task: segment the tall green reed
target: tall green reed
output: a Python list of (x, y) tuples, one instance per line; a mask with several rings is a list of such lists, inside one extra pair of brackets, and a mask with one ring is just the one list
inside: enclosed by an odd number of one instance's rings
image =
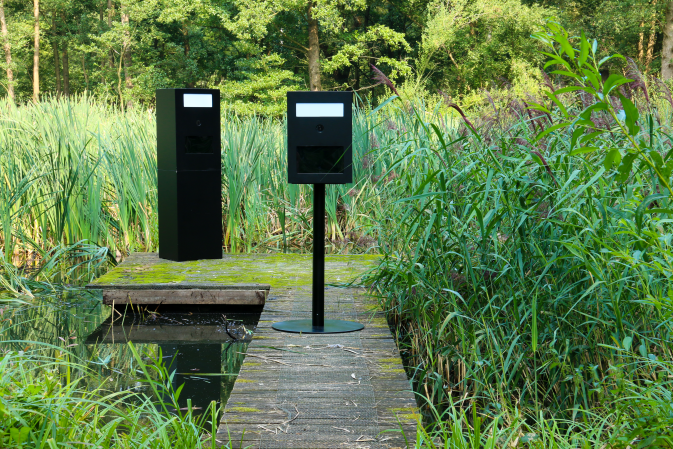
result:
[[(171, 385), (171, 375), (162, 364), (160, 351), (156, 354), (138, 351), (133, 345), (128, 345), (143, 376), (142, 380), (155, 395), (163, 400), (157, 407), (153, 399), (141, 392), (131, 390), (113, 391), (107, 390), (104, 381), (98, 386), (87, 385), (79, 378), (73, 377), (74, 370), (88, 371), (87, 366), (65, 348), (58, 348), (55, 357), (44, 356), (41, 350), (4, 352), (0, 357), (0, 443), (5, 448), (33, 447), (44, 448), (93, 446), (102, 448), (119, 447), (182, 448), (216, 447), (217, 413), (212, 402), (208, 411), (198, 418), (190, 408), (182, 411), (178, 403), (180, 389), (174, 390)], [(210, 417), (209, 434), (205, 436), (202, 430)]]
[[(425, 114), (407, 113), (406, 134), (384, 147), (395, 160), (388, 171), (402, 174), (387, 186), (394, 198), (378, 230), (385, 259), (371, 278), (392, 321), (396, 324), (399, 342), (406, 351), (415, 388), (433, 405), (426, 408), (428, 420), (440, 419), (439, 433), (446, 432), (451, 422), (442, 424), (445, 409), (473, 425), (478, 420), (489, 424), (489, 438), (515, 428), (521, 437), (532, 432), (531, 447), (548, 447), (543, 439), (549, 437), (562, 447), (611, 443), (626, 446), (625, 434), (644, 442), (656, 428), (670, 438), (670, 408), (661, 395), (650, 406), (662, 412), (658, 427), (646, 420), (637, 421), (635, 409), (623, 408), (624, 414), (614, 414), (612, 408), (629, 397), (615, 394), (624, 377), (632, 384), (632, 400), (646, 400), (649, 388), (666, 391), (665, 373), (671, 368), (669, 288), (672, 256), (669, 198), (657, 186), (662, 180), (662, 170), (647, 163), (623, 167), (605, 163), (606, 155), (644, 153), (654, 161), (669, 156), (670, 118), (653, 113), (651, 100), (631, 92), (632, 99), (620, 103), (642, 108), (609, 115), (610, 106), (592, 106), (604, 101), (600, 96), (588, 97), (568, 87), (556, 91), (555, 102), (537, 109), (545, 113), (520, 115), (514, 110), (493, 127), (493, 117), (452, 128), (426, 121)], [(595, 147), (592, 151), (575, 151), (578, 139)], [(409, 104), (397, 100), (400, 111), (409, 110)], [(577, 57), (589, 58), (590, 54), (575, 49)], [(459, 415), (465, 410), (475, 410), (473, 417)]]
[[(86, 97), (71, 100), (50, 99), (40, 103), (18, 107), (6, 102), (0, 104), (0, 179), (2, 184), (0, 207), (0, 245), (4, 285), (7, 290), (29, 294), (28, 281), (86, 282), (110, 262), (114, 263), (133, 251), (156, 251), (158, 247), (156, 172), (156, 127), (153, 111), (138, 109), (122, 113)], [(310, 240), (312, 224), (312, 190), (310, 186), (289, 185), (286, 180), (285, 125), (283, 121), (255, 117), (243, 119), (229, 113), (222, 117), (222, 152), (223, 234), (226, 251), (303, 251)], [(388, 162), (371, 153), (372, 143), (380, 140), (371, 129), (371, 119), (363, 109), (357, 114), (354, 143), (354, 172), (357, 182), (353, 185), (328, 187), (326, 219), (331, 252), (360, 252), (372, 249), (374, 241), (369, 232), (372, 214), (383, 212), (372, 180)]]

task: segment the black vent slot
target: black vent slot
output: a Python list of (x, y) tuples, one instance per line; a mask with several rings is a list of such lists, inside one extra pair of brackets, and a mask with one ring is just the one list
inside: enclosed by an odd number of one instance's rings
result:
[(304, 174), (325, 174), (336, 173), (340, 174), (344, 172), (344, 161), (345, 151), (343, 146), (297, 146), (296, 156), (297, 160), (297, 172)]

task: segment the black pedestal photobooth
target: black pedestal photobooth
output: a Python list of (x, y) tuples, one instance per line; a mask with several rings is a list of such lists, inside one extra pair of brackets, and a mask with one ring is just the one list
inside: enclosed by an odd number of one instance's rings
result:
[(157, 89), (156, 94), (158, 190), (159, 254), (161, 258), (177, 261), (222, 258), (222, 224), (220, 118), (220, 91), (212, 89)]
[(314, 214), (312, 317), (310, 320), (290, 320), (272, 324), (274, 330), (296, 333), (341, 333), (362, 330), (365, 326), (356, 322), (324, 319), (324, 282), (325, 260), (324, 249), (325, 227), (325, 184), (344, 184), (352, 182), (352, 92), (288, 92), (287, 97), (288, 177), (289, 182), (295, 184), (313, 184), (314, 188), (313, 206)]

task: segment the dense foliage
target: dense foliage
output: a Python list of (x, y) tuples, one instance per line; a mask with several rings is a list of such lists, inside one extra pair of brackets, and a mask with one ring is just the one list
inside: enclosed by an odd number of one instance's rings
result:
[[(536, 35), (568, 84), (562, 87), (550, 85), (546, 103), (542, 101), (524, 118), (515, 107), (501, 109), (474, 126), (466, 119), (462, 128), (447, 131), (420, 116), (408, 116), (406, 154), (389, 147), (399, 158), (391, 169), (404, 174), (387, 189), (399, 200), (392, 203), (380, 230), (385, 261), (372, 279), (397, 327), (399, 340), (407, 348), (416, 388), (428, 401), (428, 415), (449, 423), (438, 428), (436, 436), (453, 441), (452, 430), (481, 426), (486, 446), (518, 441), (541, 447), (673, 447), (673, 424), (670, 400), (671, 342), (673, 300), (670, 291), (673, 255), (671, 225), (671, 116), (673, 101), (667, 89), (656, 103), (645, 86), (619, 75), (601, 80), (601, 61), (596, 60), (596, 43), (581, 37), (572, 45), (564, 29), (551, 22), (548, 29)], [(455, 408), (473, 410), (462, 418)]]
[[(4, 58), (0, 58), (0, 84), (21, 103), (51, 95), (74, 95), (86, 92), (123, 108), (138, 103), (151, 106), (157, 87), (218, 87), (227, 101), (239, 113), (282, 114), (285, 91), (310, 88), (337, 89), (349, 88), (377, 98), (385, 96), (383, 88), (372, 86), (370, 62), (379, 67), (411, 95), (424, 96), (439, 89), (453, 96), (505, 85), (520, 86), (519, 95), (539, 82), (542, 59), (530, 35), (549, 17), (555, 16), (574, 33), (584, 32), (604, 43), (603, 54), (620, 53), (633, 58), (646, 73), (658, 72), (667, 58), (666, 31), (668, 1), (634, 0), (596, 0), (579, 2), (572, 0), (320, 0), (282, 1), (216, 0), (182, 1), (154, 0), (33, 0), (3, 0), (0, 4), (5, 20), (2, 36)], [(619, 72), (624, 65), (616, 64), (605, 69)], [(316, 31), (315, 40), (308, 39), (312, 28)]]

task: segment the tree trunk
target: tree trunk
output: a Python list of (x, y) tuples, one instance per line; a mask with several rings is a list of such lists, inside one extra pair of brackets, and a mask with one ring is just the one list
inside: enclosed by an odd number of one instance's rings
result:
[(673, 0), (669, 0), (669, 1), (666, 7), (666, 11), (665, 22), (663, 28), (662, 64), (661, 74), (661, 78), (665, 80), (673, 78)]
[[(647, 49), (645, 65), (645, 73), (648, 74), (649, 72), (650, 66), (653, 59), (654, 46), (656, 42), (656, 9), (652, 14), (650, 26), (650, 32)], [(652, 6), (656, 7), (657, 0), (652, 0)]]
[(187, 24), (188, 23), (184, 20), (182, 24), (182, 28), (184, 47), (184, 53), (185, 57), (189, 57), (190, 48), (189, 35)]
[(66, 39), (63, 48), (63, 58), (62, 56), (63, 64), (63, 92), (66, 97), (70, 97), (69, 76), (69, 64), (68, 47), (68, 43)]
[(33, 78), (33, 98), (34, 102), (39, 102), (39, 48), (40, 44), (39, 37), (40, 30), (39, 25), (39, 0), (34, 0), (34, 45)]
[(61, 96), (61, 81), (59, 49), (58, 41), (58, 37), (56, 31), (55, 18), (55, 14), (52, 17), (52, 25), (53, 39), (52, 44), (54, 56), (54, 61), (56, 84), (56, 92), (57, 96)]
[(11, 46), (9, 40), (8, 30), (5, 18), (4, 9), (4, 0), (0, 0), (0, 25), (3, 38), (3, 44), (7, 67), (6, 71), (8, 80), (7, 87), (8, 95), (12, 101), (15, 101), (14, 84), (11, 54)]
[[(184, 42), (184, 51), (185, 59), (189, 58), (190, 48), (190, 42), (188, 26), (188, 22), (185, 20), (182, 25), (182, 30)], [(190, 81), (187, 83), (187, 87), (191, 88), (195, 87), (194, 81)]]
[[(124, 28), (124, 39), (122, 47), (123, 66), (124, 70), (125, 84), (126, 89), (129, 90), (133, 88), (132, 79), (130, 73), (130, 68), (132, 62), (130, 48), (130, 33), (129, 26), (130, 18), (123, 5), (122, 6), (121, 22)], [(126, 104), (127, 108), (132, 107), (133, 103), (129, 97)]]
[(321, 91), (320, 68), (320, 53), (318, 33), (318, 21), (312, 16), (312, 10), (315, 6), (314, 1), (309, 1), (307, 10), (308, 26), (308, 59), (309, 79), (310, 91)]
[(645, 74), (649, 73), (650, 68), (652, 61), (654, 57), (654, 48), (656, 41), (656, 23), (654, 20), (651, 25), (651, 32), (649, 38), (646, 57), (645, 70)]
[(55, 76), (56, 80), (56, 93), (59, 97), (62, 93), (61, 78), (60, 65), (59, 48), (58, 43), (56, 40), (52, 43), (54, 55)]
[(638, 47), (638, 59), (641, 64), (644, 63), (644, 21), (641, 21), (640, 25), (640, 29)]
[[(114, 12), (112, 2), (112, 0), (108, 0), (107, 3), (108, 16), (107, 19), (108, 25), (108, 29), (111, 29), (112, 25), (112, 19)], [(108, 53), (108, 57), (110, 69), (115, 67), (113, 50), (111, 48)]]
[(86, 53), (82, 52), (82, 66), (83, 74), (85, 81), (85, 90), (88, 91), (89, 87), (89, 82), (88, 73), (86, 69)]

